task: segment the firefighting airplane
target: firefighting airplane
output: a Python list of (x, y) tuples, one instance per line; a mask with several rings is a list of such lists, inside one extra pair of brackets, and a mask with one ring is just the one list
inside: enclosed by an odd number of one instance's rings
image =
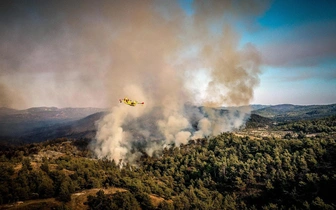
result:
[(138, 104), (144, 104), (144, 102), (142, 102), (140, 103), (135, 100), (131, 100), (126, 97), (122, 99), (119, 99), (119, 102), (122, 103), (123, 103), (130, 106), (136, 106)]

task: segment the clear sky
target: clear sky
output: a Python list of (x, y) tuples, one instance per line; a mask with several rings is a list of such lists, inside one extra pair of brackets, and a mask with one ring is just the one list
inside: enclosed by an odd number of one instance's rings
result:
[[(272, 1), (260, 0), (243, 1), (227, 0), (186, 0), (168, 1), (162, 0), (152, 1), (156, 11), (147, 16), (148, 7), (139, 5), (139, 1), (129, 1), (127, 5), (119, 1), (7, 1), (0, 2), (0, 89), (0, 107), (25, 108), (34, 106), (81, 107), (102, 107), (111, 106), (111, 101), (123, 96), (117, 93), (126, 79), (147, 78), (140, 82), (144, 90), (151, 84), (160, 86), (153, 81), (154, 70), (162, 64), (156, 63), (147, 71), (137, 59), (146, 60), (146, 64), (151, 64), (150, 56), (165, 56), (174, 50), (161, 51), (158, 47), (172, 47), (177, 53), (180, 66), (187, 66), (188, 77), (195, 80), (185, 85), (195, 91), (195, 96), (207, 97), (209, 90), (206, 85), (199, 83), (208, 82), (215, 85), (211, 90), (221, 87), (228, 89), (220, 92), (230, 95), (223, 101), (243, 100), (237, 105), (248, 102), (252, 104), (327, 104), (336, 103), (336, 1), (332, 0), (311, 1), (299, 0), (276, 0)], [(229, 67), (243, 66), (250, 62), (258, 66), (252, 71), (245, 70), (238, 75), (235, 70), (225, 69), (220, 72), (202, 73), (202, 69), (207, 69), (207, 64), (212, 62), (210, 69), (223, 64)], [(223, 50), (223, 58), (217, 58), (221, 47), (233, 48)], [(239, 60), (249, 55), (254, 58), (245, 62)], [(132, 54), (125, 62), (120, 54)], [(198, 66), (203, 54), (205, 62)], [(248, 93), (239, 97), (239, 91)], [(195, 68), (194, 74), (189, 72), (190, 68)], [(216, 78), (199, 78), (211, 75)], [(163, 19), (158, 20), (157, 11)], [(153, 40), (146, 42), (147, 36)], [(131, 44), (125, 48), (120, 45)], [(238, 63), (231, 66), (230, 61)], [(211, 33), (202, 33), (209, 29)], [(156, 41), (161, 37), (163, 42)], [(221, 43), (216, 46), (217, 39)], [(129, 30), (134, 32), (131, 37)], [(133, 46), (141, 47), (135, 50)], [(161, 20), (162, 26), (157, 25)], [(231, 60), (225, 61), (228, 56)], [(261, 57), (256, 57), (255, 52)], [(249, 50), (245, 51), (247, 45)]]
[(274, 0), (265, 12), (254, 21), (260, 26), (253, 31), (243, 31), (243, 42), (252, 42), (258, 47), (264, 59), (263, 72), (260, 77), (260, 85), (255, 91), (255, 96), (254, 103), (269, 104), (289, 103), (296, 104), (327, 104), (336, 102), (336, 8), (336, 1), (330, 0), (316, 1), (292, 0)]

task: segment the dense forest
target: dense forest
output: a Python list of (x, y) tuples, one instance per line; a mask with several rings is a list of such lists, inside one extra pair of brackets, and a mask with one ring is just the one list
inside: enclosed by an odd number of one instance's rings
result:
[[(25, 206), (25, 209), (71, 209), (70, 204), (73, 194), (89, 189), (97, 189), (97, 193), (86, 196), (85, 206), (89, 209), (336, 209), (336, 200), (333, 194), (336, 190), (336, 169), (335, 116), (318, 120), (300, 121), (274, 125), (271, 129), (276, 130), (293, 131), (301, 135), (285, 136), (281, 138), (271, 138), (255, 139), (249, 136), (239, 136), (234, 133), (223, 133), (217, 136), (194, 140), (190, 140), (188, 144), (164, 149), (153, 158), (145, 155), (135, 164), (130, 164), (95, 158), (88, 148), (89, 141), (85, 139), (75, 140), (64, 138), (19, 146), (2, 146), (0, 150), (0, 200), (1, 208), (13, 208), (20, 209), (19, 205), (11, 205), (22, 201), (55, 198), (57, 202), (52, 205), (43, 205)], [(106, 193), (105, 189), (120, 189), (113, 193)], [(319, 134), (309, 136), (309, 133)]]
[(331, 116), (333, 117), (329, 117), (315, 120), (303, 120), (292, 122), (281, 123), (275, 127), (278, 130), (288, 130), (298, 132), (302, 132), (306, 134), (321, 133), (325, 133), (336, 132), (336, 116)]

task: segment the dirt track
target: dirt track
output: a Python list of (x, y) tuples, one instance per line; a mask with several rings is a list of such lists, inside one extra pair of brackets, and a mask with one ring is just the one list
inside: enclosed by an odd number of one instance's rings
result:
[[(37, 208), (42, 210), (47, 209), (45, 210), (50, 209), (57, 206), (62, 205), (62, 202), (58, 201), (54, 198), (50, 198), (46, 199), (39, 199), (33, 200), (21, 201), (11, 204), (2, 205), (1, 204), (0, 209), (17, 210), (35, 209)], [(105, 194), (111, 194), (115, 193), (119, 191), (126, 191), (125, 189), (119, 188), (115, 188), (111, 187), (113, 188), (101, 189), (103, 188), (97, 188), (88, 190), (84, 190), (80, 192), (75, 193), (71, 195), (71, 201), (65, 204), (66, 206), (70, 207), (70, 209), (74, 210), (78, 210), (89, 209), (87, 208), (89, 207), (84, 204), (87, 200), (87, 196), (90, 195), (96, 195), (96, 194), (99, 190), (103, 190)]]
[[(22, 201), (11, 204), (2, 205), (1, 204), (0, 209), (17, 210), (35, 209), (37, 208), (42, 210), (46, 209), (45, 210), (53, 208), (62, 205), (62, 202), (58, 201), (54, 198), (49, 198), (47, 199), (42, 199)], [(91, 195), (95, 196), (96, 194), (99, 190), (103, 190), (105, 194), (113, 194), (119, 191), (122, 192), (126, 191), (126, 190), (122, 188), (118, 188), (112, 187), (107, 189), (99, 188), (85, 190), (75, 193), (71, 195), (71, 201), (65, 204), (68, 207), (73, 210), (83, 210), (88, 209), (88, 206), (84, 204), (87, 200), (87, 196)], [(164, 199), (160, 197), (154, 195), (150, 195), (150, 197), (154, 206), (158, 206), (160, 202), (162, 202)]]
[(65, 205), (69, 206), (72, 210), (79, 210), (88, 209), (86, 205), (83, 204), (87, 201), (87, 196), (90, 195), (96, 195), (96, 194), (99, 190), (103, 190), (105, 194), (111, 194), (115, 193), (119, 191), (121, 192), (126, 191), (125, 189), (121, 188), (115, 188), (111, 187), (113, 188), (101, 189), (103, 188), (98, 188), (87, 190), (82, 191), (77, 193), (72, 194), (70, 202)]

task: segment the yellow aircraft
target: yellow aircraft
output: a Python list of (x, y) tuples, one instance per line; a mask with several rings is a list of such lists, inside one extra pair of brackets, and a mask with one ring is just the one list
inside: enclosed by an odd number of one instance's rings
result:
[(134, 106), (138, 104), (144, 104), (144, 102), (140, 103), (134, 100), (131, 100), (126, 97), (123, 99), (119, 99), (119, 102), (122, 103), (126, 104), (130, 106)]

